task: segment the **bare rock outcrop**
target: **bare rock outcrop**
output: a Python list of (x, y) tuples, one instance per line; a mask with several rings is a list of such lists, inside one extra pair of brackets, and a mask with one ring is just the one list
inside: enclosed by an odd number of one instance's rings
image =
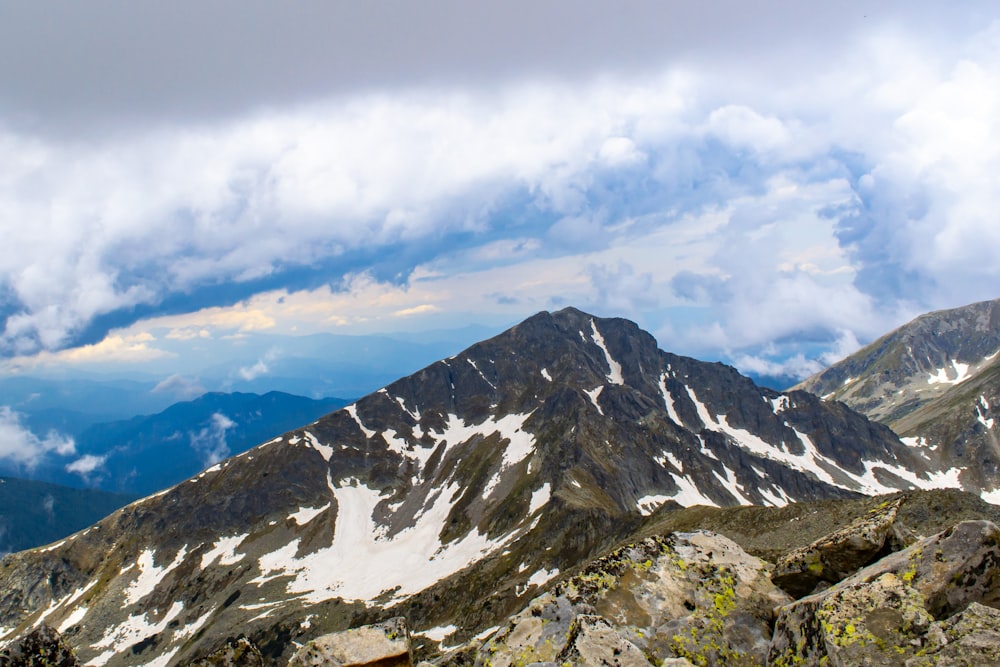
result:
[(1000, 606), (1000, 528), (988, 521), (965, 521), (948, 530), (918, 542), (863, 569), (825, 591), (802, 598), (780, 609), (769, 656), (771, 665), (901, 665), (912, 659), (917, 666), (926, 655), (943, 652), (950, 643), (986, 644), (1000, 632), (995, 608)]
[[(580, 574), (536, 598), (478, 651), (476, 666), (504, 667), (531, 663), (645, 665), (680, 659), (698, 660), (697, 664), (762, 663), (768, 651), (773, 608), (792, 599), (770, 582), (768, 566), (725, 537), (702, 531), (650, 538), (618, 550), (593, 563)], [(450, 664), (446, 655), (441, 664)]]
[(398, 617), (384, 622), (321, 636), (309, 642), (296, 652), (288, 663), (288, 667), (363, 667), (409, 667), (413, 664), (409, 632), (405, 619)]
[(819, 539), (807, 546), (793, 551), (777, 562), (772, 581), (796, 598), (812, 592), (822, 581), (831, 584), (836, 583), (874, 560), (884, 548), (888, 537), (892, 533), (902, 498), (886, 502), (845, 527)]

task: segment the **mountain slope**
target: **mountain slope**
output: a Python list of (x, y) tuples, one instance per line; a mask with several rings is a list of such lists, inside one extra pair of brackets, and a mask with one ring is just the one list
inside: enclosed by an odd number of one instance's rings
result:
[(240, 629), (274, 660), (287, 659), (290, 643), (399, 610), (424, 631), (448, 626), (479, 627), (512, 610), (542, 584), (636, 531), (654, 509), (694, 505), (783, 504), (793, 500), (853, 497), (901, 488), (950, 485), (954, 473), (936, 473), (887, 429), (838, 404), (801, 392), (779, 393), (758, 387), (731, 368), (660, 352), (653, 338), (630, 322), (568, 310), (539, 314), (500, 335), (426, 368), (321, 419), (228, 460), (163, 493), (128, 506), (91, 529), (46, 549), (12, 555), (0, 563), (0, 624), (9, 636), (42, 620), (60, 629), (88, 665), (170, 664), (208, 653)]
[(796, 387), (846, 404), (889, 426), (935, 467), (961, 469), (960, 482), (969, 491), (986, 492), (985, 498), (1000, 500), (1000, 472), (1000, 336), (1000, 299), (924, 315), (892, 332)]
[(0, 553), (4, 554), (46, 544), (76, 532), (98, 521), (133, 500), (135, 497), (92, 490), (82, 490), (37, 481), (0, 477)]

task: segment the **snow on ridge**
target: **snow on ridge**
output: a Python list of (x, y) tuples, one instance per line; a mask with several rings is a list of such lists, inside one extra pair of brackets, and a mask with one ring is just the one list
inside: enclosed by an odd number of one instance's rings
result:
[(951, 364), (955, 374), (955, 378), (949, 378), (949, 369), (945, 367), (940, 368), (935, 372), (928, 375), (927, 384), (949, 384), (956, 385), (972, 377), (968, 372), (970, 367), (969, 364), (962, 363), (952, 359)]
[(605, 415), (602, 408), (599, 404), (597, 400), (601, 393), (605, 385), (600, 385), (594, 389), (590, 390), (584, 390), (584, 392), (589, 398), (591, 402), (601, 415)]
[(668, 462), (681, 473), (684, 471), (682, 462), (668, 450), (663, 450), (660, 455), (653, 459), (663, 467), (666, 468)]
[(611, 384), (623, 385), (624, 383), (621, 366), (611, 355), (607, 347), (604, 339), (597, 327), (595, 321), (591, 318), (592, 337), (594, 342), (600, 347), (604, 354), (609, 367), (609, 372), (606, 377)]
[(553, 578), (559, 575), (560, 571), (557, 567), (552, 569), (553, 570), (541, 569), (533, 573), (528, 579), (526, 583), (528, 585), (542, 586)]
[(356, 423), (367, 439), (369, 439), (375, 436), (376, 432), (365, 427), (357, 413), (357, 403), (344, 407), (344, 411), (348, 413)]
[(128, 586), (124, 592), (124, 598), (123, 609), (135, 604), (154, 591), (156, 587), (163, 579), (168, 574), (182, 563), (187, 553), (187, 547), (185, 544), (178, 552), (173, 561), (164, 567), (157, 567), (154, 562), (154, 551), (148, 548), (141, 552), (134, 563), (139, 570), (138, 576)]

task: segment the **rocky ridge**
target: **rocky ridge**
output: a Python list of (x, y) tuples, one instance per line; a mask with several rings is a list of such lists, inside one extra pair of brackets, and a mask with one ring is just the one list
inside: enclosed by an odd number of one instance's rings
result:
[[(821, 499), (862, 499), (863, 495), (950, 484), (952, 473), (936, 471), (887, 429), (836, 403), (828, 404), (805, 392), (781, 393), (758, 387), (729, 367), (676, 356), (657, 349), (655, 339), (625, 320), (596, 318), (573, 309), (536, 315), (509, 331), (392, 384), (354, 404), (224, 462), (171, 489), (128, 506), (102, 522), (59, 543), (0, 560), (0, 638), (10, 639), (45, 623), (57, 629), (87, 665), (177, 665), (221, 651), (236, 634), (244, 633), (268, 664), (286, 664), (299, 645), (335, 631), (401, 616), (408, 619), (419, 651), (462, 641), (502, 622), (550, 582), (622, 541), (667, 533), (666, 523), (696, 518), (707, 526), (714, 512), (736, 505), (777, 506), (776, 512), (795, 512), (793, 503)], [(606, 632), (598, 621), (579, 628), (582, 638), (600, 637)], [(774, 542), (756, 526), (750, 531), (764, 542)]]
[(937, 468), (957, 471), (957, 482), (966, 490), (983, 493), (991, 500), (1000, 501), (1000, 299), (922, 315), (795, 387), (833, 401), (840, 401), (895, 430), (914, 451)]

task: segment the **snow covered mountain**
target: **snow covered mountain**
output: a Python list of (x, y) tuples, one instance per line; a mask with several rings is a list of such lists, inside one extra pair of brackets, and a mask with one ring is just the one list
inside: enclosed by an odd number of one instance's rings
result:
[(796, 387), (846, 404), (891, 427), (906, 443), (938, 469), (958, 470), (961, 486), (995, 502), (1000, 502), (1000, 299), (923, 315), (890, 333)]
[(937, 470), (886, 428), (835, 402), (829, 404), (806, 392), (780, 393), (758, 387), (731, 368), (659, 351), (653, 338), (625, 319), (598, 319), (574, 309), (536, 315), (506, 332), (426, 368), (317, 421), (225, 461), (167, 491), (132, 504), (93, 527), (47, 548), (12, 555), (0, 562), (0, 637), (13, 637), (45, 621), (61, 631), (87, 665), (176, 665), (209, 653), (234, 634), (247, 633), (268, 657), (281, 662), (300, 643), (318, 634), (400, 614), (429, 639), (440, 639), (458, 628), (476, 633), (510, 614), (541, 585), (623, 539), (666, 510), (693, 505), (785, 504), (794, 501), (956, 485), (957, 470)]

